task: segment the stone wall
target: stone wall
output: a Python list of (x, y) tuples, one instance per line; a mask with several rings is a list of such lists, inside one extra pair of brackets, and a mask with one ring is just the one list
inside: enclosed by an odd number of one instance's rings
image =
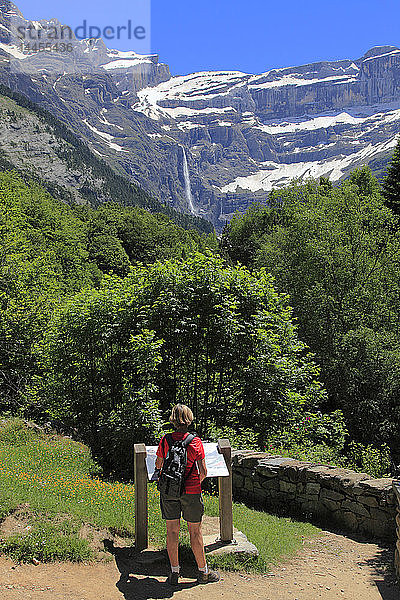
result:
[(400, 481), (395, 481), (397, 482), (393, 482), (393, 488), (395, 496), (397, 499), (397, 505), (396, 526), (396, 531), (397, 535), (394, 562), (397, 576), (400, 582)]
[[(294, 516), (300, 516), (326, 524), (348, 533), (359, 533), (368, 537), (394, 541), (395, 537), (396, 499), (392, 486), (393, 480), (389, 478), (373, 479), (366, 473), (357, 473), (351, 470), (248, 451), (233, 451), (233, 493), (235, 499), (244, 501), (262, 509), (268, 509)], [(397, 519), (400, 528), (400, 515)], [(400, 552), (400, 541), (397, 550)]]

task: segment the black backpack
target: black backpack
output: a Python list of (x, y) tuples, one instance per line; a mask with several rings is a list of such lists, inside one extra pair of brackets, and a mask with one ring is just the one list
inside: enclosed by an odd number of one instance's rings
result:
[(162, 469), (157, 483), (157, 487), (159, 491), (167, 495), (177, 498), (183, 494), (185, 481), (192, 471), (195, 465), (195, 460), (186, 478), (185, 473), (187, 463), (187, 448), (191, 442), (196, 436), (196, 434), (189, 433), (184, 440), (173, 440), (172, 434), (167, 434), (165, 437), (169, 447), (167, 455), (164, 461)]

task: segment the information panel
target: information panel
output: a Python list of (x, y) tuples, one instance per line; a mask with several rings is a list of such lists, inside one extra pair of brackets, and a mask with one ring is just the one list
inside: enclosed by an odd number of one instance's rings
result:
[[(207, 477), (219, 477), (228, 476), (229, 474), (223, 455), (218, 452), (218, 447), (216, 443), (211, 443), (207, 442), (203, 444), (205, 452), (205, 458), (207, 470)], [(156, 457), (157, 446), (146, 446), (146, 463), (149, 480), (152, 480), (154, 474)]]

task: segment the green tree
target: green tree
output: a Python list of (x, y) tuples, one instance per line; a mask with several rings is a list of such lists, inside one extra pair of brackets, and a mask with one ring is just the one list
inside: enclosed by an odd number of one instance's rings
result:
[[(25, 397), (26, 385), (37, 371), (37, 367), (33, 347), (41, 339), (47, 323), (54, 309), (64, 303), (66, 299), (85, 287), (98, 286), (104, 273), (126, 275), (135, 261), (151, 262), (159, 258), (187, 256), (196, 249), (216, 248), (216, 235), (200, 233), (194, 230), (185, 230), (174, 223), (165, 214), (151, 214), (144, 209), (111, 204), (95, 209), (85, 206), (70, 206), (51, 197), (47, 191), (33, 181), (26, 182), (15, 172), (1, 172), (0, 177), (0, 381), (1, 388), (0, 409), (27, 409)], [(37, 406), (31, 405), (29, 416), (38, 416)]]
[[(181, 400), (194, 409), (197, 430), (205, 437), (216, 426), (228, 426), (239, 432), (251, 422), (260, 444), (264, 443), (267, 430), (278, 421), (283, 424), (306, 409), (317, 406), (324, 394), (318, 381), (318, 370), (307, 350), (298, 338), (286, 297), (275, 292), (271, 276), (263, 271), (254, 276), (244, 267), (226, 267), (220, 258), (197, 253), (187, 260), (170, 260), (147, 265), (135, 265), (124, 280), (116, 276), (105, 277), (99, 290), (85, 290), (70, 300), (54, 316), (38, 351), (42, 372), (32, 390), (36, 403), (41, 401), (49, 408), (50, 414), (77, 430), (100, 455), (103, 451), (103, 440), (122, 439), (115, 427), (116, 418), (131, 443), (134, 439), (148, 441), (154, 439), (155, 423), (159, 418), (157, 406), (166, 414), (172, 404)], [(142, 409), (152, 424), (146, 432), (143, 426), (149, 422), (136, 415)]]
[[(311, 182), (304, 184), (295, 183), (286, 189), (272, 191), (268, 206), (255, 208), (242, 218), (237, 216), (224, 233), (223, 246), (233, 260), (242, 252), (241, 239), (245, 231), (251, 242), (248, 252), (249, 265), (253, 268), (265, 268), (274, 275), (278, 291), (289, 293), (295, 316), (298, 320), (299, 335), (315, 354), (321, 369), (322, 380), (327, 387), (329, 402), (320, 406), (324, 410), (342, 409), (351, 434), (367, 444), (372, 440), (389, 443), (394, 451), (399, 441), (399, 406), (394, 393), (395, 383), (389, 379), (387, 348), (382, 340), (390, 339), (395, 356), (400, 345), (399, 328), (400, 242), (397, 230), (398, 219), (384, 204), (377, 181), (367, 167), (354, 171), (349, 179), (335, 188)], [(367, 330), (377, 337), (374, 343), (360, 344)], [(351, 356), (363, 356), (370, 369), (352, 360)], [(390, 406), (389, 418), (384, 414)], [(394, 427), (387, 427), (391, 419)], [(373, 369), (370, 361), (377, 362)]]

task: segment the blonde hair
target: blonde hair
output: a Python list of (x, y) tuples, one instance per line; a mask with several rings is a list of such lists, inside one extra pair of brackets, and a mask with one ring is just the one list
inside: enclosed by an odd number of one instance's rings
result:
[(189, 427), (192, 422), (194, 418), (193, 414), (191, 410), (187, 405), (178, 404), (173, 407), (169, 420), (174, 426), (177, 430), (178, 428)]

